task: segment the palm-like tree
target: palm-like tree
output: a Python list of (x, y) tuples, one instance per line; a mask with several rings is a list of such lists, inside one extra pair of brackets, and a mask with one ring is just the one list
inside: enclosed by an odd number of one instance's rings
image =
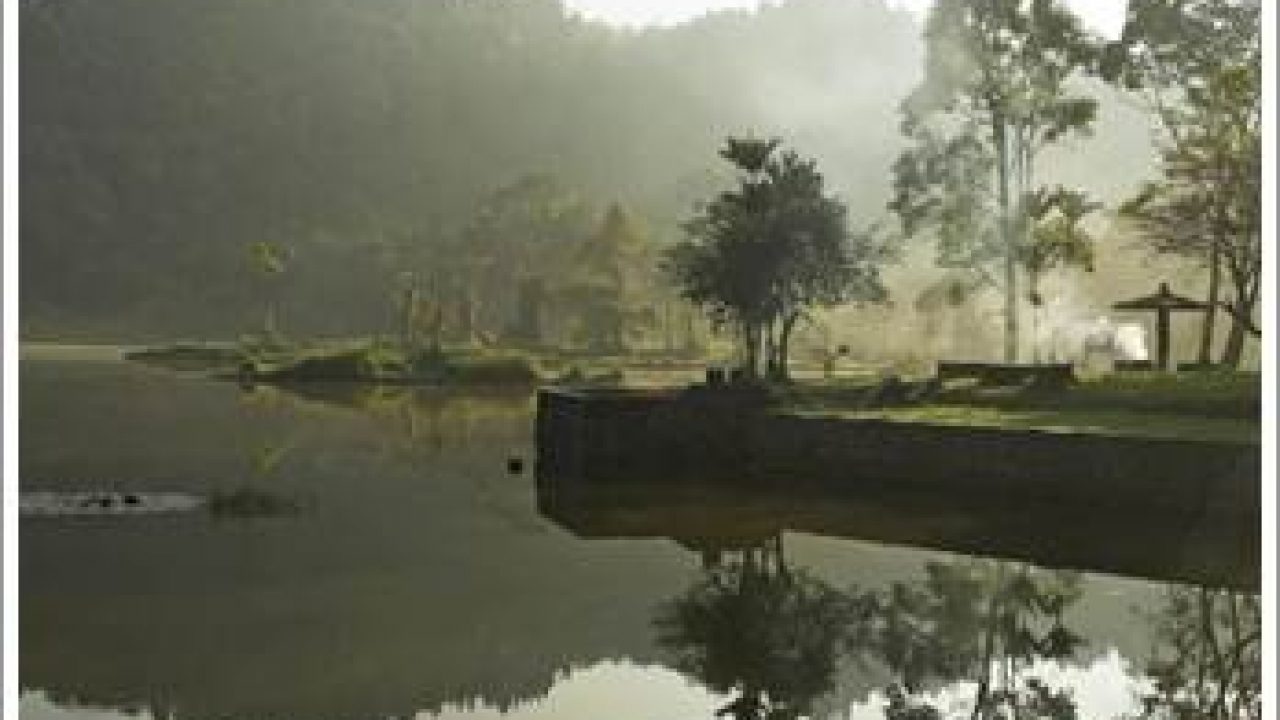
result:
[[(252, 244), (249, 249), (249, 260), (255, 273), (269, 283), (283, 274), (286, 269), (287, 252), (274, 242), (260, 241)], [(275, 342), (280, 336), (277, 321), (275, 302), (270, 298), (265, 302), (263, 327), (264, 339), (269, 342)]]

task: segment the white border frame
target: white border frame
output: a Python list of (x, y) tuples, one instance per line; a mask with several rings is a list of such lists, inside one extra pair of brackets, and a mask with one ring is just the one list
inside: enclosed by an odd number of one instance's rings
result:
[(17, 672), (18, 656), (18, 430), (18, 351), (19, 329), (18, 299), (19, 161), (18, 115), (18, 0), (2, 0), (3, 4), (3, 228), (3, 338), (0, 343), (3, 354), (3, 446), (0, 451), (3, 462), (3, 540), (3, 616), (0, 632), (4, 642), (3, 667), (3, 717), (18, 719), (19, 677)]
[(1263, 253), (1262, 296), (1262, 368), (1263, 415), (1262, 510), (1262, 526), (1263, 686), (1263, 717), (1276, 717), (1277, 709), (1276, 552), (1277, 472), (1276, 459), (1277, 427), (1275, 275), (1277, 269), (1276, 182), (1276, 4), (1270, 0), (1261, 0), (1263, 12), (1263, 186), (1261, 199), (1263, 215), (1262, 237)]
[[(3, 666), (3, 717), (18, 719), (19, 679), (17, 671), (19, 639), (18, 610), (18, 408), (19, 274), (18, 247), (19, 235), (18, 0), (0, 0), (3, 7), (3, 282), (3, 397), (3, 517), (3, 616), (0, 634), (4, 643)], [(1277, 228), (1276, 221), (1276, 4), (1263, 0), (1263, 79), (1264, 85), (1263, 180), (1263, 232), (1264, 266), (1262, 289), (1263, 450), (1262, 475), (1262, 519), (1263, 681), (1264, 717), (1277, 715), (1276, 539), (1277, 481), (1276, 448), (1276, 344), (1275, 285)]]

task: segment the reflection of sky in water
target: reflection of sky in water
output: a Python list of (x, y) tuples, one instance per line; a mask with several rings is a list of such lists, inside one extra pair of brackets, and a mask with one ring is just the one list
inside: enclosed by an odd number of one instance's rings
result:
[[(540, 720), (554, 718), (569, 720), (608, 718), (612, 720), (647, 720), (651, 718), (710, 718), (721, 700), (670, 669), (654, 666), (639, 666), (624, 662), (601, 662), (591, 667), (566, 673), (558, 679), (545, 698), (521, 704), (505, 712), (485, 707), (447, 707), (437, 714), (419, 713), (414, 717), (419, 720), (478, 720), (504, 718), (511, 720)], [(22, 695), (21, 708), (23, 720), (160, 720), (144, 709), (138, 715), (115, 710), (62, 707), (50, 701), (42, 691)]]
[[(1135, 701), (1137, 692), (1146, 686), (1145, 682), (1134, 678), (1131, 665), (1112, 648), (1107, 653), (1090, 664), (1079, 666), (1039, 663), (1031, 667), (1027, 674), (1044, 680), (1050, 687), (1070, 689), (1076, 703), (1077, 717), (1101, 720), (1131, 715), (1140, 708)], [(955, 684), (925, 696), (934, 707), (954, 712), (957, 717), (970, 717), (976, 687), (975, 683), (966, 682)], [(883, 694), (875, 692), (867, 701), (854, 705), (847, 720), (883, 720)]]
[[(556, 717), (565, 720), (650, 720), (654, 718), (711, 718), (724, 699), (710, 693), (671, 670), (655, 666), (638, 666), (621, 662), (603, 662), (586, 669), (570, 672), (559, 678), (544, 699), (520, 705), (504, 713), (487, 707), (447, 708), (436, 714), (418, 713), (414, 720), (549, 720)], [(1072, 689), (1080, 718), (1113, 718), (1136, 710), (1135, 693), (1141, 685), (1131, 677), (1129, 664), (1113, 649), (1092, 663), (1081, 667), (1041, 664), (1032, 667), (1028, 674), (1045, 679), (1051, 686)], [(113, 710), (61, 707), (49, 701), (42, 692), (29, 692), (21, 697), (22, 720), (159, 720), (146, 711), (134, 714)], [(972, 683), (958, 683), (927, 696), (939, 708), (954, 708), (957, 714), (968, 718), (975, 689)], [(864, 701), (850, 706), (847, 720), (882, 720), (883, 695), (875, 691)]]

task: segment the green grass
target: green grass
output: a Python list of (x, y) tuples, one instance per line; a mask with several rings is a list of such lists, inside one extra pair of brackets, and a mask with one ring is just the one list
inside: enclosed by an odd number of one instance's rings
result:
[(992, 407), (1014, 410), (1041, 410), (1126, 411), (1217, 418), (1251, 419), (1256, 422), (1260, 415), (1261, 380), (1258, 373), (1213, 372), (1164, 373), (1144, 372), (1140, 373), (1115, 373), (1094, 379), (1088, 379), (1059, 390), (964, 387), (945, 389), (933, 401), (940, 404)]
[(799, 383), (775, 392), (778, 408), (799, 414), (860, 418), (877, 418), (906, 422), (1109, 434), (1176, 439), (1260, 443), (1260, 415), (1261, 379), (1257, 373), (1217, 372), (1158, 373), (1154, 372), (1124, 372), (1082, 380), (1065, 388), (987, 387), (962, 382), (948, 383), (930, 393), (920, 393), (916, 402), (898, 402), (887, 408), (876, 403), (878, 379)]
[(911, 407), (884, 408), (873, 410), (818, 410), (796, 411), (801, 415), (863, 419), (881, 419), (901, 422), (1046, 431), (1050, 432), (1099, 434), (1201, 441), (1261, 443), (1260, 425), (1257, 421), (1235, 418), (1217, 418), (1178, 414), (1141, 412), (1126, 410), (1093, 410), (1009, 409), (993, 407), (946, 405), (922, 405)]
[[(1256, 420), (1260, 417), (1261, 377), (1256, 373), (1230, 372), (1194, 372), (1178, 373), (1126, 372), (1086, 379), (1062, 388), (1008, 387), (986, 387), (971, 382), (951, 381), (926, 397), (930, 404), (1026, 410), (1124, 411)], [(798, 409), (862, 409), (868, 406), (873, 390), (882, 382), (877, 376), (868, 376), (834, 381), (803, 381), (775, 389), (774, 396), (782, 406)], [(918, 378), (907, 383), (925, 382)]]
[(476, 351), (456, 351), (444, 353), (442, 373), (445, 379), (476, 384), (532, 384), (538, 382), (540, 378), (535, 362), (525, 353), (516, 352)]

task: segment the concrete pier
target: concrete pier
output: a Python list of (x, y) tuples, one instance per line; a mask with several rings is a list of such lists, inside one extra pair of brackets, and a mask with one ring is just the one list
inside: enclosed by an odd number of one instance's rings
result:
[(1006, 500), (1058, 501), (1144, 512), (1199, 513), (1210, 507), (1221, 517), (1256, 523), (1260, 510), (1260, 450), (1257, 444), (1148, 438), (1106, 434), (945, 425), (885, 420), (801, 416), (772, 410), (757, 396), (733, 390), (697, 388), (685, 391), (647, 391), (544, 389), (538, 396), (537, 428), (539, 472), (570, 482), (717, 482), (778, 489), (817, 487), (826, 490), (910, 489), (962, 494), (983, 493)]

